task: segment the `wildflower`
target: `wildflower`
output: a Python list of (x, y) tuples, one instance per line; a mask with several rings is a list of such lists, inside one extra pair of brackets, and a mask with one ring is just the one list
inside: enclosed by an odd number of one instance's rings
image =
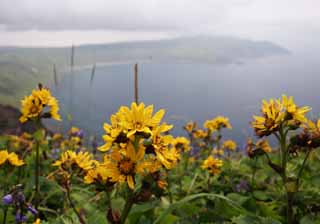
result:
[(167, 169), (171, 169), (175, 166), (176, 162), (180, 159), (180, 155), (177, 149), (173, 148), (169, 149), (169, 145), (173, 142), (174, 138), (170, 135), (163, 135), (165, 136), (160, 135), (162, 131), (167, 129), (167, 127), (165, 126), (160, 126), (153, 131), (152, 138), (152, 143), (151, 145), (147, 147), (147, 153), (155, 154), (158, 161)]
[(253, 158), (254, 156), (254, 150), (255, 144), (254, 144), (252, 139), (250, 138), (247, 139), (247, 140), (245, 149), (247, 154), (250, 158)]
[[(50, 118), (57, 120), (61, 120), (60, 116), (58, 113), (59, 109), (58, 102), (51, 94), (49, 90), (49, 89), (44, 88), (40, 84), (38, 90), (33, 90), (31, 95), (25, 97), (21, 102), (21, 111), (22, 115), (20, 118), (20, 122), (23, 123), (31, 119)], [(49, 111), (45, 111), (46, 107), (50, 107)]]
[(35, 222), (32, 223), (34, 224), (41, 224), (41, 221), (38, 217)]
[(38, 212), (35, 208), (30, 205), (29, 204), (27, 208), (33, 215), (37, 215), (38, 213)]
[(223, 165), (223, 161), (219, 159), (215, 159), (213, 156), (209, 156), (203, 163), (201, 167), (203, 169), (208, 170), (211, 174), (215, 175), (220, 173), (221, 172), (221, 168)]
[(107, 175), (109, 175), (112, 182), (126, 182), (131, 189), (134, 189), (135, 183), (135, 175), (143, 173), (144, 169), (144, 164), (142, 161), (144, 157), (145, 149), (143, 145), (139, 145), (139, 149), (137, 151), (131, 143), (127, 145), (125, 152), (120, 153), (119, 151), (113, 151), (110, 156), (106, 156), (103, 164), (107, 169)]
[(69, 168), (71, 168), (75, 165), (81, 169), (87, 171), (85, 170), (90, 170), (94, 165), (95, 161), (93, 159), (92, 161), (92, 156), (90, 153), (86, 152), (82, 152), (76, 153), (72, 151), (68, 150), (62, 154), (60, 160), (55, 161), (52, 165), (54, 166), (58, 166), (65, 170)]
[(256, 144), (256, 148), (257, 150), (261, 149), (262, 150), (266, 153), (268, 153), (272, 152), (272, 148), (271, 148), (267, 139), (261, 139), (259, 140), (258, 140)]
[(213, 154), (216, 155), (223, 156), (224, 154), (224, 150), (222, 149), (214, 148), (212, 151)]
[(23, 215), (19, 212), (17, 212), (16, 215), (16, 223), (23, 223), (27, 221), (27, 219), (25, 215)]
[(307, 121), (307, 117), (306, 119), (305, 114), (311, 110), (311, 108), (307, 106), (302, 107), (298, 107), (295, 103), (292, 96), (289, 97), (289, 99), (286, 95), (282, 95), (282, 103), (287, 113), (286, 115), (286, 119), (291, 120), (293, 119), (294, 120), (300, 123), (308, 122)]
[(24, 165), (24, 164), (23, 160), (20, 160), (18, 156), (18, 155), (13, 152), (9, 154), (7, 150), (1, 150), (0, 153), (0, 165), (4, 164), (7, 160), (9, 163), (10, 164), (14, 166), (20, 166)]
[(9, 194), (5, 195), (2, 199), (2, 201), (4, 205), (8, 205), (12, 203), (13, 202), (13, 198), (12, 194)]
[(281, 102), (277, 100), (271, 99), (270, 102), (263, 100), (263, 103), (261, 109), (263, 116), (254, 116), (254, 120), (252, 123), (252, 125), (256, 133), (256, 135), (260, 137), (267, 136), (274, 132), (278, 130), (279, 126), (283, 120), (285, 115), (282, 111), (282, 107)]
[(270, 101), (263, 100), (261, 108), (262, 116), (254, 116), (254, 121), (251, 123), (258, 137), (262, 137), (267, 136), (279, 130), (281, 124), (286, 121), (289, 127), (291, 126), (294, 129), (298, 128), (301, 123), (307, 122), (307, 117), (306, 119), (305, 114), (311, 110), (311, 108), (306, 106), (302, 107), (298, 107), (295, 103), (292, 96), (290, 98), (283, 94), (282, 99), (270, 99)]
[(227, 149), (231, 151), (235, 151), (237, 147), (237, 144), (232, 140), (227, 140), (223, 142), (222, 147), (223, 149)]
[(182, 151), (186, 152), (190, 151), (191, 147), (190, 146), (190, 142), (187, 138), (183, 137), (176, 137), (173, 141), (172, 143), (173, 147), (177, 148), (175, 149), (180, 149)]
[(192, 133), (192, 132), (196, 127), (196, 123), (192, 121), (189, 121), (184, 127), (184, 128), (188, 133)]
[(217, 131), (223, 128), (233, 129), (230, 123), (228, 118), (226, 117), (221, 116), (217, 116), (217, 117), (210, 120), (205, 121), (204, 125), (204, 129), (205, 128), (212, 132)]
[(165, 111), (163, 110), (158, 111), (152, 118), (153, 106), (151, 105), (145, 108), (145, 105), (142, 103), (138, 105), (136, 103), (132, 103), (130, 112), (126, 114), (126, 121), (125, 123), (128, 130), (129, 128), (128, 134), (127, 132), (127, 137), (129, 137), (136, 133), (136, 132), (149, 133), (151, 134), (151, 129), (149, 128), (155, 127), (159, 124), (161, 120), (164, 115)]
[[(124, 143), (128, 142), (128, 139), (137, 133), (137, 134), (149, 136), (152, 134), (152, 130), (156, 128), (159, 125), (162, 118), (164, 116), (165, 110), (160, 110), (152, 116), (153, 111), (153, 107), (152, 105), (145, 107), (146, 106), (142, 103), (138, 105), (135, 103), (131, 103), (131, 110), (127, 107), (120, 107), (119, 111), (115, 114), (110, 117), (111, 125), (106, 123), (104, 125), (104, 129), (106, 133), (103, 137), (105, 144), (97, 149), (101, 151), (105, 151), (109, 150), (111, 146), (115, 143)], [(166, 131), (170, 130), (172, 127), (171, 125), (167, 125)]]
[(236, 192), (240, 192), (245, 191), (243, 192), (248, 192), (250, 189), (248, 185), (248, 182), (245, 180), (241, 179), (239, 183), (235, 186), (235, 190)]
[(162, 189), (166, 189), (168, 184), (166, 181), (162, 180), (158, 180), (157, 183), (158, 187)]
[(195, 139), (199, 139), (207, 137), (207, 132), (205, 132), (205, 131), (201, 129), (198, 129), (193, 132), (193, 136)]
[(190, 158), (189, 156), (188, 162), (192, 164), (196, 161), (195, 157), (191, 156)]
[(88, 171), (85, 176), (84, 179), (84, 183), (89, 184), (96, 182), (101, 183), (105, 183), (110, 180), (110, 175), (107, 168), (106, 167), (101, 165), (102, 164), (97, 164), (95, 167), (89, 170)]
[(307, 120), (307, 122), (302, 126), (303, 128), (303, 132), (291, 137), (290, 142), (291, 142), (291, 146), (308, 147), (312, 148), (316, 148), (320, 146), (320, 120), (319, 118), (317, 122), (310, 121), (312, 120)]

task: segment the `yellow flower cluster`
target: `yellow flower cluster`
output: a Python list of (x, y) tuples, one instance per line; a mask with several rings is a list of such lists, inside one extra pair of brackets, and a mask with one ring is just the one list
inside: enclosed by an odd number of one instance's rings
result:
[(318, 133), (320, 134), (320, 120), (319, 118), (317, 122), (313, 122), (312, 120), (308, 120), (303, 126), (303, 128), (308, 130), (309, 132)]
[(295, 103), (292, 96), (288, 98), (286, 95), (283, 95), (281, 99), (270, 99), (270, 101), (263, 100), (262, 103), (261, 110), (262, 116), (254, 116), (254, 121), (251, 123), (255, 131), (256, 135), (260, 137), (267, 136), (279, 130), (280, 125), (284, 122), (288, 122), (288, 125), (294, 125), (298, 126), (303, 123), (307, 122), (307, 117), (306, 119), (305, 114), (311, 110), (311, 108), (306, 106), (302, 107), (298, 107)]
[(268, 153), (272, 152), (272, 149), (267, 139), (261, 139), (257, 141), (256, 144), (256, 149), (260, 149), (264, 151), (266, 153)]
[(223, 128), (233, 129), (230, 123), (228, 118), (222, 116), (218, 116), (210, 120), (205, 121), (204, 125), (204, 129), (205, 128), (212, 132), (221, 130)]
[(206, 137), (207, 137), (207, 132), (201, 129), (198, 129), (194, 130), (192, 134), (193, 138), (198, 139), (202, 139)]
[[(20, 122), (23, 123), (29, 120), (33, 119), (48, 118), (52, 118), (56, 120), (61, 120), (60, 116), (58, 113), (59, 109), (58, 102), (51, 94), (50, 90), (42, 87), (43, 86), (39, 85), (39, 89), (35, 90), (33, 90), (31, 95), (25, 97), (21, 102), (21, 111), (22, 115), (20, 118)], [(47, 110), (45, 109), (50, 108)]]
[(36, 221), (33, 222), (33, 224), (41, 224), (41, 220), (38, 218), (37, 217)]
[(9, 153), (8, 152), (7, 150), (1, 150), (0, 153), (0, 165), (4, 164), (7, 160), (12, 166), (20, 166), (24, 165), (24, 164), (23, 160), (20, 160), (17, 154), (13, 152)]
[(248, 138), (247, 141), (246, 145), (246, 149), (247, 155), (251, 158), (255, 157), (257, 155), (263, 155), (260, 153), (271, 153), (272, 151), (272, 149), (267, 139), (265, 138), (258, 140), (255, 144), (251, 138)]
[(145, 170), (150, 166), (152, 166), (151, 161), (144, 160), (145, 152), (145, 147), (140, 143), (137, 152), (133, 144), (129, 143), (127, 147), (116, 150), (112, 150), (112, 152), (104, 157), (104, 161), (96, 167), (88, 172), (85, 178), (85, 183), (91, 183), (95, 181), (107, 181), (116, 183), (117, 182), (121, 183), (126, 182), (131, 189), (134, 189), (135, 184), (134, 179), (136, 174), (143, 174)]
[(190, 151), (191, 147), (190, 146), (190, 142), (187, 138), (183, 137), (176, 137), (173, 141), (172, 143), (173, 147), (177, 149), (178, 150), (185, 152), (186, 152)]
[(223, 165), (223, 161), (219, 159), (214, 158), (213, 156), (209, 156), (206, 160), (205, 159), (201, 167), (203, 168), (201, 169), (208, 170), (211, 174), (215, 175), (219, 174), (221, 172), (221, 168)]
[(62, 152), (60, 159), (56, 161), (51, 165), (56, 166), (58, 166), (60, 170), (68, 171), (71, 169), (79, 167), (81, 169), (85, 171), (87, 171), (93, 168), (98, 162), (92, 159), (92, 155), (90, 153), (86, 152), (78, 152), (78, 153), (69, 150), (63, 153)]
[(224, 149), (232, 151), (235, 151), (237, 147), (237, 144), (232, 140), (227, 140), (223, 142), (222, 147)]
[(117, 113), (113, 114), (110, 118), (111, 124), (104, 123), (104, 129), (106, 133), (103, 137), (105, 144), (98, 148), (99, 150), (107, 153), (102, 162), (88, 171), (84, 181), (87, 183), (92, 183), (96, 181), (106, 181), (114, 183), (121, 183), (126, 182), (132, 190), (135, 185), (135, 175), (144, 175), (160, 171), (161, 168), (172, 169), (180, 159), (180, 150), (189, 151), (188, 140), (181, 138), (174, 139), (173, 136), (166, 134), (173, 126), (165, 123), (160, 123), (166, 111), (160, 110), (153, 115), (153, 106), (146, 106), (142, 103), (138, 105), (132, 102), (131, 107), (121, 106)]
[(197, 126), (195, 122), (191, 121), (189, 121), (184, 127), (184, 128), (188, 133), (192, 133), (193, 131), (196, 127)]

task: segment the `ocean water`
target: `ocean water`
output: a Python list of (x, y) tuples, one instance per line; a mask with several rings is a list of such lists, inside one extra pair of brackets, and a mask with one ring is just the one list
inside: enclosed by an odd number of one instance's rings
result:
[[(216, 116), (221, 115), (229, 117), (234, 129), (224, 131), (224, 137), (235, 139), (241, 147), (247, 137), (254, 136), (250, 124), (253, 115), (259, 112), (261, 100), (273, 97), (279, 97), (283, 94), (294, 96), (296, 103), (300, 105), (310, 105), (314, 111), (309, 115), (316, 118), (320, 111), (320, 91), (319, 87), (320, 75), (320, 65), (316, 59), (308, 55), (299, 55), (291, 54), (255, 60), (251, 60), (240, 63), (219, 65), (181, 62), (145, 62), (139, 63), (139, 100), (147, 105), (153, 104), (156, 110), (162, 108), (166, 109), (165, 121), (176, 125), (172, 132), (175, 136), (185, 134), (182, 128), (183, 124), (190, 120), (196, 121), (202, 127), (203, 122)], [(63, 116), (66, 121), (67, 114), (72, 114), (73, 119), (72, 123), (82, 128), (90, 135), (100, 136), (103, 132), (102, 126), (104, 122), (109, 122), (109, 117), (122, 105), (129, 105), (134, 99), (133, 63), (124, 63), (105, 66), (96, 68), (96, 72), (92, 85), (90, 85), (91, 69), (76, 70), (73, 75), (69, 73), (65, 75), (63, 81), (54, 92), (60, 102)], [(69, 123), (65, 122), (64, 128), (68, 129)]]

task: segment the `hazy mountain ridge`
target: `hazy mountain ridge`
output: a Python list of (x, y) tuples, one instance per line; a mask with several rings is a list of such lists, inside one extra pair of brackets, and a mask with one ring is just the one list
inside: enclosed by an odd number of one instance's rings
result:
[[(82, 66), (91, 65), (95, 63), (102, 63), (128, 61), (133, 61), (138, 62), (143, 60), (162, 61), (185, 61), (218, 64), (235, 63), (250, 59), (291, 53), (288, 50), (271, 42), (265, 41), (254, 41), (232, 37), (214, 36), (199, 36), (195, 37), (190, 37), (161, 40), (129, 42), (106, 44), (93, 44), (76, 46), (75, 49), (74, 61), (76, 66)], [(19, 102), (16, 100), (20, 98), (25, 94), (34, 86), (39, 82), (53, 82), (53, 66), (55, 63), (59, 76), (70, 66), (71, 51), (71, 47), (59, 47), (55, 48), (51, 47), (40, 48), (22, 47), (0, 47), (0, 102), (15, 105)]]

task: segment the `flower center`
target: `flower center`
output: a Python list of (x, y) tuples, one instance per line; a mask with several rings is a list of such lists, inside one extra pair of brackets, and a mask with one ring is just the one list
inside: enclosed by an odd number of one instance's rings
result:
[(137, 129), (141, 129), (143, 127), (142, 122), (138, 121), (136, 122), (135, 123), (135, 128)]
[(135, 163), (130, 160), (129, 158), (124, 158), (126, 159), (122, 159), (119, 164), (119, 168), (120, 172), (126, 175), (131, 174), (133, 174), (135, 169)]

